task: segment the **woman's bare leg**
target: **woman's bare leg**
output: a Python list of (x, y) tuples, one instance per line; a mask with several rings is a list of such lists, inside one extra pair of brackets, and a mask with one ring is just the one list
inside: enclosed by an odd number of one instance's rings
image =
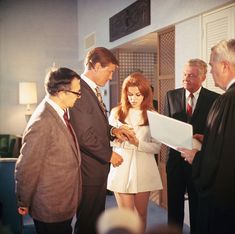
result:
[(143, 222), (144, 226), (144, 228), (146, 228), (147, 212), (148, 204), (149, 200), (150, 192), (140, 192), (142, 193), (138, 193), (134, 195), (134, 205), (139, 215)]
[(118, 206), (119, 207), (129, 208), (129, 209), (133, 210), (135, 209), (134, 204), (134, 194), (117, 193), (116, 192), (115, 194), (114, 192), (115, 196)]

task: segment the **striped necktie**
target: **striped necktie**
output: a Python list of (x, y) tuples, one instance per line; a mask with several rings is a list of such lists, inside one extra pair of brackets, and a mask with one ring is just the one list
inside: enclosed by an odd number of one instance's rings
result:
[(98, 86), (95, 88), (97, 99), (98, 97), (99, 103), (100, 105), (104, 114), (107, 115), (106, 112), (106, 108), (102, 98), (102, 96)]
[(189, 97), (188, 98), (187, 106), (186, 107), (186, 111), (188, 116), (191, 117), (193, 112), (193, 100), (194, 96), (193, 93), (190, 93)]

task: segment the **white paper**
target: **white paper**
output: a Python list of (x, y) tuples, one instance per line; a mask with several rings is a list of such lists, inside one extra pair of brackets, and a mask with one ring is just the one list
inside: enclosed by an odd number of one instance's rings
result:
[(192, 143), (193, 139), (192, 136), (193, 132), (192, 129), (192, 125), (160, 114), (156, 112), (147, 111), (147, 115), (148, 117), (151, 135), (152, 137), (166, 145), (174, 149), (178, 147), (184, 147), (182, 148), (192, 149)]

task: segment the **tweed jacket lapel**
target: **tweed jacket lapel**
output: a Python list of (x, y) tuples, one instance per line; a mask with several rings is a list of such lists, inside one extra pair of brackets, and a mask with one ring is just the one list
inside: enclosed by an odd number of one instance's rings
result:
[[(75, 137), (76, 143), (76, 145), (75, 146), (73, 138), (67, 127), (62, 120), (58, 115), (54, 109), (47, 103), (45, 103), (45, 108), (55, 119), (55, 125), (56, 123), (65, 135), (66, 139), (68, 139), (71, 146), (73, 150), (76, 155), (77, 156), (79, 152), (79, 146), (77, 140), (77, 138)], [(76, 137), (74, 130), (72, 129), (73, 132)]]

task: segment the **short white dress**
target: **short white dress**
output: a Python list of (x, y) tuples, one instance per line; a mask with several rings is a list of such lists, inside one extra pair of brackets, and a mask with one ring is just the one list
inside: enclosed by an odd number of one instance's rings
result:
[[(127, 142), (120, 143), (116, 142), (111, 143), (113, 150), (122, 156), (124, 161), (119, 167), (115, 167), (111, 166), (108, 178), (107, 188), (112, 191), (122, 193), (136, 193), (149, 191), (162, 190), (162, 183), (157, 164), (155, 158), (154, 154), (158, 154), (160, 150), (161, 143), (155, 140), (151, 137), (150, 132), (149, 126), (139, 126), (143, 121), (142, 115), (142, 111), (131, 108), (127, 117), (125, 121), (129, 126), (133, 128), (139, 141), (138, 147)], [(110, 125), (117, 127), (119, 127), (124, 124), (115, 119), (115, 115), (116, 109), (111, 111), (109, 119)]]

